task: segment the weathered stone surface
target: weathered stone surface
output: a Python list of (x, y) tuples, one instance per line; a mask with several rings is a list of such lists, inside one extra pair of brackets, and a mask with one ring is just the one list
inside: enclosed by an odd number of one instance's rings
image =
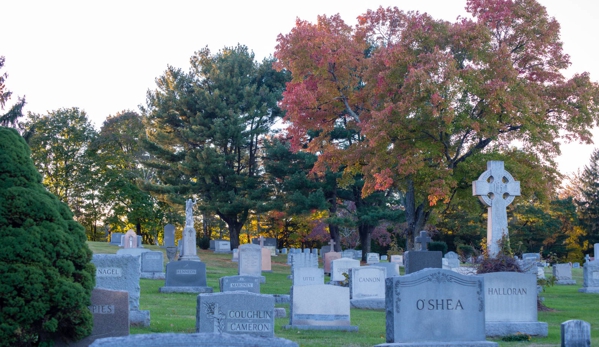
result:
[(171, 224), (168, 224), (164, 226), (164, 247), (175, 247), (175, 226)]
[(464, 276), (449, 270), (439, 269), (425, 269), (409, 275), (394, 277), (386, 279), (386, 341), (393, 346), (444, 346), (454, 342), (456, 346), (497, 346), (496, 343), (485, 341), (484, 281), (482, 277), (476, 276)]
[(225, 254), (231, 253), (230, 242), (230, 241), (221, 240), (218, 240), (214, 241), (214, 252), (217, 253), (227, 253)]
[(400, 267), (399, 263), (387, 262), (382, 262), (380, 263), (371, 265), (369, 266), (376, 267), (380, 267), (385, 269), (386, 271), (386, 277), (400, 276)]
[(245, 335), (221, 333), (223, 334), (205, 333), (182, 334), (168, 333), (162, 333), (160, 334), (138, 334), (125, 337), (104, 338), (95, 341), (90, 347), (162, 347), (166, 346), (173, 347), (189, 347), (193, 346), (212, 347), (220, 347), (224, 346), (239, 347), (270, 347), (274, 346), (289, 347), (298, 347), (297, 343), (285, 339), (272, 337), (268, 338)]
[(386, 269), (381, 267), (369, 266), (362, 267), (350, 268), (349, 270), (350, 280), (349, 278), (350, 298), (353, 299), (379, 299), (384, 302), (385, 296), (385, 289)]
[(572, 269), (570, 264), (565, 263), (563, 264), (554, 264), (552, 268), (553, 274), (556, 280), (555, 284), (562, 285), (575, 285), (576, 281), (572, 279)]
[(239, 275), (256, 276), (261, 276), (262, 266), (262, 254), (261, 249), (259, 245), (249, 244), (246, 244), (239, 246), (239, 258), (238, 273)]
[(324, 270), (320, 268), (310, 267), (301, 267), (293, 270), (293, 286), (314, 285), (324, 285)]
[(164, 264), (164, 254), (159, 251), (151, 251), (149, 252), (145, 252), (141, 254), (141, 278), (150, 279), (165, 279)]
[(341, 259), (341, 253), (337, 252), (329, 252), (324, 254), (324, 272), (328, 274), (331, 273), (331, 265), (332, 261), (339, 259)]
[(100, 288), (112, 290), (124, 291), (128, 291), (129, 307), (129, 318), (131, 325), (149, 326), (150, 322), (150, 311), (139, 311), (140, 288), (139, 284), (140, 276), (140, 261), (139, 256), (125, 255), (101, 254), (95, 254), (92, 258), (92, 262), (96, 267), (96, 288)]
[(367, 253), (367, 264), (375, 264), (380, 262), (380, 255), (377, 253)]
[(121, 240), (124, 235), (123, 233), (118, 233), (114, 232), (116, 233), (111, 233), (111, 237), (110, 244), (118, 246), (121, 245)]
[(272, 295), (264, 295), (240, 291), (238, 292), (230, 292), (198, 295), (197, 299), (196, 332), (215, 333), (244, 334), (263, 337), (274, 337), (274, 299)]
[(561, 329), (561, 347), (591, 347), (591, 327), (589, 323), (585, 321), (579, 320), (569, 320), (562, 323), (560, 327)]
[(354, 259), (344, 258), (340, 258), (332, 261), (331, 270), (331, 274), (330, 278), (331, 282), (341, 282), (346, 280), (346, 277), (343, 275), (344, 273), (349, 275), (349, 269), (356, 268), (360, 267), (360, 261)]
[(599, 259), (594, 261), (588, 261), (583, 264), (583, 287), (579, 289), (579, 292), (584, 293), (599, 293)]

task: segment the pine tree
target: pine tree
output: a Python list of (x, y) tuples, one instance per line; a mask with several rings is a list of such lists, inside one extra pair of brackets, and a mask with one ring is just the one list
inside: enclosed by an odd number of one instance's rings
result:
[(592, 154), (588, 165), (585, 166), (580, 176), (579, 182), (580, 186), (578, 187), (580, 194), (580, 198), (576, 200), (579, 210), (581, 223), (587, 235), (583, 237), (583, 241), (587, 246), (592, 248), (593, 244), (599, 242), (599, 149), (595, 149)]
[(0, 346), (30, 346), (57, 339), (78, 340), (90, 334), (92, 327), (92, 316), (87, 306), (91, 304), (90, 299), (95, 280), (95, 269), (91, 261), (91, 252), (85, 243), (86, 239), (83, 227), (73, 219), (73, 215), (68, 207), (42, 185), (40, 176), (33, 163), (28, 145), (15, 130), (0, 127), (0, 240)]

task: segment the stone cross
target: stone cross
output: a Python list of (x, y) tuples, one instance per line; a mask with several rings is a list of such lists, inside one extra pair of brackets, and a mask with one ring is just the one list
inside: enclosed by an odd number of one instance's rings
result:
[(328, 244), (330, 245), (330, 251), (328, 252), (333, 252), (335, 251), (334, 246), (336, 244), (332, 238), (331, 238)]
[(487, 170), (480, 175), (478, 180), (473, 182), (473, 195), (478, 197), (483, 204), (488, 207), (487, 240), (487, 249), (489, 257), (494, 257), (499, 253), (501, 240), (508, 237), (508, 228), (506, 207), (514, 200), (515, 196), (520, 196), (520, 182), (515, 180), (504, 168), (504, 163), (501, 161), (487, 161)]
[(426, 231), (420, 231), (420, 236), (416, 237), (415, 239), (418, 244), (419, 242), (421, 246), (421, 250), (428, 250), (428, 243), (432, 242), (431, 241), (431, 239), (428, 235)]

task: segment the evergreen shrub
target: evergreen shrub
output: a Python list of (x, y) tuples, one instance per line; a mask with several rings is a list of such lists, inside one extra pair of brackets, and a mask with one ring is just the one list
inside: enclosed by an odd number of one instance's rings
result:
[(91, 292), (95, 284), (95, 268), (91, 262), (92, 253), (86, 244), (85, 229), (73, 219), (73, 215), (66, 204), (62, 203), (42, 185), (40, 176), (33, 163), (28, 145), (14, 129), (0, 128), (0, 346), (32, 346), (47, 345), (58, 339), (69, 340), (79, 340), (92, 332), (92, 315), (89, 309)]
[(200, 238), (199, 238), (197, 242), (198, 247), (203, 250), (206, 250), (210, 248), (210, 240), (208, 237), (204, 236)]
[(443, 256), (444, 255), (446, 254), (448, 250), (448, 246), (446, 242), (442, 241), (433, 241), (428, 244), (428, 250), (431, 251), (442, 251)]

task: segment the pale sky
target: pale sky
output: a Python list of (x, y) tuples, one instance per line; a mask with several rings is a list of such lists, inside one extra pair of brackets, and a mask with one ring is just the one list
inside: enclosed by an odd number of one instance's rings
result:
[[(289, 33), (298, 18), (314, 22), (319, 14), (332, 15), (338, 13), (350, 26), (356, 23), (355, 18), (369, 9), (391, 6), (428, 13), (437, 18), (453, 21), (460, 15), (465, 15), (465, 0), (372, 0), (232, 1), (135, 1), (131, 0), (109, 1), (46, 1), (4, 0), (0, 5), (2, 32), (0, 40), (0, 56), (5, 56), (6, 62), (0, 73), (8, 72), (7, 87), (15, 96), (27, 96), (26, 112), (43, 113), (61, 108), (77, 107), (85, 111), (98, 130), (106, 117), (128, 109), (138, 111), (138, 105), (145, 104), (146, 91), (155, 87), (154, 80), (163, 73), (168, 64), (188, 70), (189, 59), (194, 52), (206, 46), (215, 52), (222, 48), (242, 44), (254, 51), (258, 61), (274, 53), (277, 35)], [(599, 81), (599, 68), (594, 61), (599, 55), (596, 38), (599, 33), (599, 0), (539, 0), (547, 9), (550, 16), (555, 17), (561, 25), (561, 34), (565, 52), (571, 56), (572, 66), (565, 74), (588, 71), (593, 81)], [(560, 172), (568, 174), (587, 164), (594, 146), (565, 145), (558, 160)], [(599, 147), (599, 131), (595, 131), (595, 142)]]

